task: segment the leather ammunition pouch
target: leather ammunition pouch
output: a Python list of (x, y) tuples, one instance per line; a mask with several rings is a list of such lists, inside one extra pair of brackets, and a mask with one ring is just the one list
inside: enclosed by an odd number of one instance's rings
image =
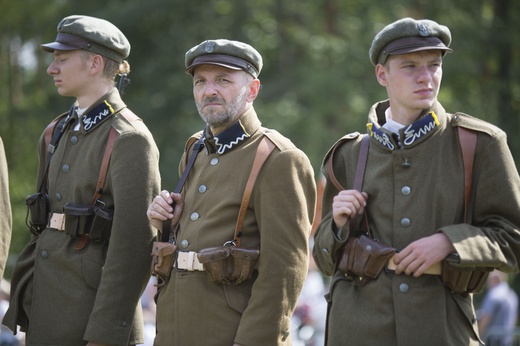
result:
[(157, 242), (157, 241), (153, 243), (152, 252), (152, 269), (151, 267), (152, 274), (165, 281), (170, 277), (175, 255), (176, 245), (168, 242)]
[(88, 234), (90, 239), (94, 241), (103, 241), (108, 239), (110, 235), (113, 217), (113, 210), (103, 207), (71, 203), (67, 203), (63, 208), (63, 212), (66, 216), (65, 223), (65, 233), (71, 236), (73, 239), (79, 236)]
[(246, 249), (234, 246), (225, 246), (208, 248), (201, 250), (198, 254), (198, 261), (203, 264), (204, 269), (208, 274), (212, 282), (225, 285), (237, 285), (251, 278), (256, 266), (260, 254), (260, 250), (250, 249)]
[(396, 250), (378, 241), (363, 235), (359, 237), (349, 237), (344, 247), (339, 259), (338, 269), (349, 279), (353, 280), (355, 284), (363, 286), (369, 281), (378, 277), (381, 272), (390, 258), (395, 254)]
[(441, 279), (445, 286), (449, 288), (452, 292), (464, 294), (481, 292), (489, 274), (494, 268), (480, 267), (457, 267), (451, 264), (449, 260), (444, 260), (442, 263), (442, 268)]
[[(36, 235), (41, 233), (47, 226), (49, 215), (49, 206), (48, 195), (40, 192), (27, 196), (25, 201), (27, 208), (26, 223), (32, 233)], [(30, 220), (28, 219), (30, 214)]]

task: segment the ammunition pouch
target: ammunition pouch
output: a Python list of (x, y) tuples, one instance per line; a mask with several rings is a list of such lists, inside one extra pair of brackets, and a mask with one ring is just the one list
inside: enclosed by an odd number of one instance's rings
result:
[(175, 256), (176, 245), (168, 242), (157, 242), (157, 241), (153, 243), (152, 252), (152, 265), (151, 270), (152, 274), (165, 281), (170, 277), (173, 264)]
[(237, 285), (251, 278), (256, 266), (260, 254), (260, 250), (250, 249), (246, 249), (234, 246), (230, 246), (224, 245), (224, 246), (208, 248), (202, 250), (197, 254), (199, 262), (203, 264), (204, 269), (208, 274), (211, 281), (218, 284), (229, 285)]
[(353, 280), (354, 283), (360, 286), (364, 286), (369, 281), (378, 277), (381, 272), (390, 258), (395, 254), (396, 250), (378, 241), (363, 235), (359, 237), (349, 237), (338, 260), (338, 269), (344, 274), (347, 279)]
[(489, 274), (494, 268), (480, 267), (457, 267), (451, 264), (449, 260), (444, 260), (442, 263), (442, 267), (441, 280), (445, 286), (449, 288), (452, 292), (464, 294), (481, 292)]
[[(40, 234), (47, 226), (49, 215), (49, 204), (48, 195), (40, 192), (27, 196), (25, 201), (27, 208), (26, 223), (32, 233), (36, 235)], [(30, 222), (29, 219), (29, 214), (30, 216)]]
[(88, 234), (90, 239), (94, 241), (103, 241), (108, 239), (110, 235), (113, 217), (113, 210), (103, 207), (71, 203), (67, 203), (63, 208), (63, 212), (66, 216), (65, 223), (65, 233), (71, 236), (73, 239), (82, 235)]

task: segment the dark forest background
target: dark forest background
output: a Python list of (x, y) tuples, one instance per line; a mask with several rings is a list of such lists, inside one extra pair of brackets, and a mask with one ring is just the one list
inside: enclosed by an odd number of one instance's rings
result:
[[(318, 180), (322, 157), (335, 140), (348, 132), (365, 131), (366, 115), (371, 104), (386, 97), (385, 89), (377, 84), (367, 53), (374, 35), (387, 24), (402, 17), (430, 18), (451, 28), (454, 53), (445, 57), (443, 83), (439, 99), (449, 112), (462, 111), (496, 124), (507, 132), (510, 146), (516, 161), (520, 165), (520, 138), (515, 135), (520, 129), (520, 2), (512, 0), (406, 0), (398, 1), (376, 0), (367, 1), (347, 0), (114, 0), (107, 1), (37, 0), (0, 0), (0, 133), (7, 150), (14, 224), (11, 252), (6, 273), (8, 279), (17, 255), (30, 237), (25, 222), (25, 197), (34, 192), (37, 160), (36, 144), (45, 126), (57, 115), (67, 110), (74, 100), (59, 96), (46, 70), (52, 56), (39, 48), (39, 44), (54, 41), (58, 22), (64, 17), (73, 14), (91, 15), (109, 20), (123, 31), (132, 44), (130, 84), (125, 90), (124, 100), (148, 125), (161, 152), (161, 171), (164, 188), (173, 188), (177, 180), (177, 167), (185, 141), (190, 135), (203, 127), (193, 102), (190, 77), (184, 73), (184, 54), (189, 48), (208, 38), (226, 38), (240, 40), (251, 44), (263, 55), (264, 69), (261, 74), (262, 90), (254, 105), (265, 127), (277, 128), (310, 156)], [(516, 277), (513, 285), (520, 287)]]

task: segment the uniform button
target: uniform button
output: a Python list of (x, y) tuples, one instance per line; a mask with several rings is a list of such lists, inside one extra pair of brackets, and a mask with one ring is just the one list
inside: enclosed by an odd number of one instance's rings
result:
[(47, 259), (48, 257), (49, 256), (47, 251), (46, 250), (42, 250), (41, 252), (41, 256), (43, 259)]
[(78, 137), (76, 136), (72, 136), (70, 139), (70, 140), (72, 144), (76, 144), (78, 141)]
[(62, 197), (63, 196), (59, 193), (57, 193), (56, 192), (55, 197), (58, 201), (61, 201)]
[(200, 215), (196, 212), (193, 212), (190, 216), (191, 220), (194, 221), (198, 220), (199, 216)]
[(207, 191), (207, 187), (204, 185), (200, 185), (198, 190), (199, 190), (200, 193), (203, 193)]
[(411, 191), (411, 188), (408, 186), (404, 186), (401, 191), (402, 195), (406, 196), (410, 195)]
[(409, 285), (405, 283), (403, 283), (399, 285), (399, 289), (401, 293), (407, 293), (409, 290)]
[(219, 163), (219, 159), (217, 158), (212, 158), (210, 161), (210, 165), (214, 166), (218, 164)]
[(62, 168), (62, 170), (64, 173), (68, 173), (70, 170), (70, 166), (68, 164), (64, 164)]
[(403, 161), (401, 165), (404, 168), (409, 168), (411, 165), (409, 161), (409, 158), (405, 157), (404, 159), (403, 157)]
[(184, 249), (188, 248), (189, 244), (189, 241), (187, 240), (182, 240), (180, 246), (181, 244), (181, 248)]
[(412, 221), (408, 218), (403, 218), (401, 221), (401, 226), (406, 228), (410, 226), (411, 222)]
[(122, 322), (121, 325), (123, 327), (127, 327), (128, 323), (126, 322)]

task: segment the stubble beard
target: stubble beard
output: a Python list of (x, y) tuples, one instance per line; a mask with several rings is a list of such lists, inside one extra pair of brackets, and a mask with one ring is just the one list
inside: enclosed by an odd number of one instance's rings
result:
[[(208, 97), (202, 100), (202, 102), (196, 104), (199, 114), (203, 121), (212, 128), (220, 128), (225, 127), (234, 122), (243, 110), (246, 102), (247, 92), (247, 88), (245, 85), (236, 97), (229, 103), (224, 103), (224, 100), (218, 97)], [(204, 108), (205, 104), (211, 103), (217, 101), (224, 104), (224, 111), (218, 111), (213, 108)]]

